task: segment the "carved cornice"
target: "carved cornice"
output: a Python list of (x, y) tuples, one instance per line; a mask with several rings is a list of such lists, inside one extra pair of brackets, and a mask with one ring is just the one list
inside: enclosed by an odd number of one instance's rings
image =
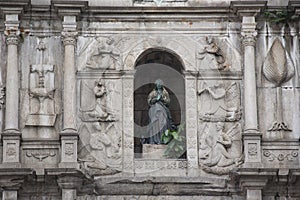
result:
[(60, 16), (62, 17), (67, 16), (75, 16), (79, 17), (83, 11), (85, 11), (88, 6), (88, 1), (61, 1), (56, 0), (52, 1), (52, 6), (57, 12), (59, 17)]
[(231, 8), (235, 14), (236, 14), (241, 17), (246, 16), (255, 16), (259, 14), (262, 10), (266, 8), (267, 2), (267, 1), (262, 0), (258, 0), (256, 1), (232, 1), (231, 4)]
[(30, 0), (18, 0), (14, 1), (10, 0), (4, 0), (0, 2), (0, 16), (3, 18), (5, 18), (5, 15), (10, 14), (15, 14), (19, 15), (23, 14), (24, 10), (27, 10), (30, 4)]

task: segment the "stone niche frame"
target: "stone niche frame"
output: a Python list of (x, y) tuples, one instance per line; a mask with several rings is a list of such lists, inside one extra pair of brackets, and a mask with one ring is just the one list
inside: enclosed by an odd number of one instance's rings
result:
[[(176, 176), (180, 175), (191, 176), (199, 176), (198, 154), (197, 147), (198, 140), (197, 133), (197, 92), (196, 77), (198, 72), (194, 69), (195, 64), (189, 62), (194, 60), (193, 58), (194, 52), (181, 45), (176, 41), (171, 41), (164, 46), (152, 45), (146, 40), (143, 41), (144, 46), (137, 46), (131, 50), (124, 60), (124, 70), (125, 74), (122, 76), (123, 80), (123, 141), (124, 145), (123, 150), (123, 164), (125, 172), (135, 173), (136, 176), (144, 176), (146, 173), (139, 173), (145, 170), (152, 175), (160, 175), (164, 174), (168, 176)], [(135, 64), (138, 59), (147, 49), (162, 49), (167, 50), (180, 60), (182, 65), (185, 85), (185, 115), (186, 142), (187, 146), (186, 159), (182, 160), (165, 159), (161, 160), (154, 159), (150, 160), (134, 159), (134, 125), (133, 127), (134, 120), (134, 103), (133, 105), (134, 97), (134, 70)]]

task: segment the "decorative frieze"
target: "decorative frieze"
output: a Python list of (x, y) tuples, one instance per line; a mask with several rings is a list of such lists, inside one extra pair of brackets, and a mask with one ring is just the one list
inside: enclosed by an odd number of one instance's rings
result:
[(286, 153), (280, 153), (276, 154), (273, 152), (268, 150), (264, 150), (263, 153), (264, 157), (266, 157), (269, 162), (271, 162), (275, 160), (276, 158), (279, 161), (283, 161), (285, 160), (290, 161), (294, 161), (295, 158), (298, 157), (298, 150), (291, 151)]
[(49, 157), (53, 157), (56, 156), (56, 152), (54, 150), (45, 152), (45, 150), (43, 153), (43, 150), (39, 150), (33, 151), (31, 150), (30, 152), (30, 150), (26, 152), (26, 156), (30, 158), (31, 157), (36, 159), (40, 162), (41, 162), (45, 159)]

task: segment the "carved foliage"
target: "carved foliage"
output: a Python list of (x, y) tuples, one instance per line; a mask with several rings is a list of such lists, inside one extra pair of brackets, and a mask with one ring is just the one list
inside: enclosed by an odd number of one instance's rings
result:
[(264, 150), (263, 154), (264, 156), (265, 157), (266, 157), (268, 161), (272, 162), (277, 159), (280, 163), (281, 162), (285, 160), (290, 161), (294, 161), (295, 158), (298, 157), (298, 150), (293, 150), (289, 152), (285, 153), (279, 153), (277, 154), (269, 150)]
[(294, 75), (295, 71), (294, 66), (288, 54), (284, 48), (281, 42), (278, 38), (276, 38), (267, 54), (263, 67), (263, 73), (266, 78), (277, 86), (279, 86), (283, 83), (286, 82), (291, 79)]
[(283, 119), (282, 94), (281, 85), (290, 80), (294, 76), (295, 72), (294, 66), (288, 54), (284, 48), (280, 40), (276, 38), (267, 54), (262, 70), (265, 77), (271, 82), (276, 85), (276, 94), (277, 98), (276, 105), (276, 118), (271, 127), (268, 131), (291, 131), (288, 126)]
[(28, 157), (31, 157), (36, 159), (40, 162), (41, 162), (45, 159), (49, 157), (53, 157), (56, 156), (56, 152), (53, 150), (46, 151), (36, 150), (37, 151), (32, 150), (28, 150), (26, 153), (27, 158)]

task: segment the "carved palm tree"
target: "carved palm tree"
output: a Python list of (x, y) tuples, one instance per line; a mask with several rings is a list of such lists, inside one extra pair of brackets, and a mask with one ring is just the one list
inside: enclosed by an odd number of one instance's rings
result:
[(276, 119), (273, 123), (269, 131), (292, 131), (288, 127), (288, 125), (284, 122), (283, 118), (282, 97), (282, 92), (281, 85), (290, 80), (294, 76), (295, 72), (294, 66), (288, 54), (284, 48), (280, 40), (276, 38), (273, 43), (267, 55), (262, 69), (263, 73), (267, 80), (275, 84), (276, 88), (276, 96), (277, 100), (276, 113)]

